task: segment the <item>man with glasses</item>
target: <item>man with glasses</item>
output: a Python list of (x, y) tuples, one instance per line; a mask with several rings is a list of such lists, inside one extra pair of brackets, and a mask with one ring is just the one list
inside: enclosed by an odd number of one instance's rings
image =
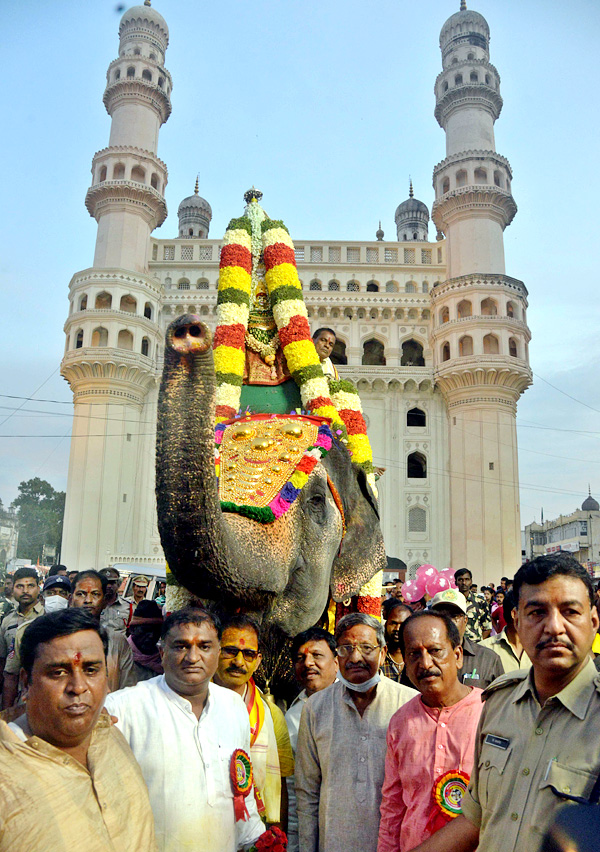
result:
[(347, 852), (353, 850), (376, 852), (385, 766), (387, 728), (392, 715), (418, 692), (379, 674), (386, 652), (383, 625), (373, 617), (362, 613), (352, 613), (340, 619), (335, 632), (336, 650), (339, 661), (338, 682), (308, 698), (301, 717), (296, 756), (296, 787), (300, 845), (301, 852)]
[(294, 760), (288, 732), (283, 713), (275, 704), (267, 701), (255, 684), (253, 676), (262, 659), (259, 649), (260, 627), (252, 617), (242, 614), (231, 617), (223, 626), (220, 657), (214, 679), (216, 683), (237, 693), (244, 701), (249, 715), (251, 735), (250, 752), (254, 770), (256, 800), (259, 813), (267, 823), (280, 825), (287, 831), (287, 788), (282, 779), (294, 774)]

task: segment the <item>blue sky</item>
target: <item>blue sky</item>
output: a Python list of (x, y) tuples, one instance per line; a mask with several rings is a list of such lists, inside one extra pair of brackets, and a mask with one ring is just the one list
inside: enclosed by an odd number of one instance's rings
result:
[[(153, 0), (171, 28), (166, 63), (174, 79), (173, 114), (161, 131), (158, 154), (170, 167), (166, 196), (171, 215), (156, 235), (175, 235), (178, 202), (192, 191), (196, 173), (200, 174), (200, 191), (214, 209), (211, 236), (220, 237), (229, 218), (241, 211), (243, 191), (253, 184), (262, 189), (266, 209), (285, 219), (294, 239), (372, 239), (380, 218), (387, 238), (394, 237), (393, 210), (406, 196), (410, 173), (417, 197), (432, 206), (431, 170), (445, 155), (444, 135), (434, 118), (433, 83), (442, 66), (438, 40), (442, 23), (460, 4), (443, 0), (417, 4), (403, 0), (301, 2), (269, 0), (205, 4), (189, 0)], [(536, 379), (519, 404), (518, 418), (523, 522), (570, 512), (582, 502), (589, 485), (600, 496), (600, 420), (597, 246), (598, 149), (597, 66), (600, 6), (596, 1), (481, 0), (470, 5), (485, 16), (491, 28), (491, 60), (500, 72), (504, 109), (496, 125), (496, 148), (511, 161), (518, 215), (505, 233), (506, 273), (524, 281), (530, 293), (531, 363)], [(9, 504), (21, 481), (38, 475), (62, 490), (66, 484), (71, 412), (69, 388), (59, 374), (69, 277), (92, 264), (96, 226), (83, 205), (93, 153), (107, 145), (110, 121), (102, 104), (106, 67), (117, 54), (119, 14), (115, 0), (41, 2), (4, 4), (4, 130), (0, 144), (3, 168), (3, 202), (0, 212), (0, 286), (3, 333), (0, 339), (0, 499)]]

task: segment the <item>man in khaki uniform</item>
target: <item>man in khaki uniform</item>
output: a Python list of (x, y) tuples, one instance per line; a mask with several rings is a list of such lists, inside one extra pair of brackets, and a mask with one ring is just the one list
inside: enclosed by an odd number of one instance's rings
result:
[(596, 721), (600, 716), (600, 677), (589, 655), (599, 623), (591, 578), (578, 562), (565, 552), (535, 559), (519, 569), (514, 582), (516, 606), (513, 615), (520, 639), (533, 664), (530, 671), (515, 671), (496, 680), (484, 693), (485, 703), (478, 731), (473, 772), (462, 805), (463, 813), (418, 848), (419, 852), (469, 852), (478, 848), (490, 852), (538, 852), (544, 832), (563, 803), (589, 801), (600, 772), (600, 743)]

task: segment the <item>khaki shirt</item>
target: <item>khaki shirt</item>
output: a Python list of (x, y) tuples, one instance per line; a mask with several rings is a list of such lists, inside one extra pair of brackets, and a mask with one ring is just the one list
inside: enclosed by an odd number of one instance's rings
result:
[(505, 673), (519, 669), (528, 670), (531, 666), (531, 662), (527, 654), (523, 649), (521, 658), (519, 658), (514, 647), (510, 642), (506, 634), (506, 628), (501, 633), (483, 640), (478, 644), (491, 650), (500, 657)]
[(139, 767), (122, 734), (102, 714), (94, 730), (88, 753), (88, 770), (71, 756), (34, 735), (24, 741), (4, 721), (0, 721), (0, 852), (127, 852), (156, 852), (153, 818), (146, 787)]
[(33, 620), (45, 612), (43, 601), (39, 599), (25, 617), (17, 608), (8, 613), (4, 618), (0, 626), (0, 658), (7, 658), (12, 650), (16, 633), (20, 625), (26, 622)]
[(597, 724), (600, 714), (600, 677), (591, 659), (573, 681), (541, 707), (537, 699), (533, 683), (533, 671), (516, 671), (500, 678), (484, 692), (485, 703), (478, 730), (473, 771), (468, 789), (462, 801), (462, 811), (466, 818), (480, 829), (479, 849), (490, 852), (537, 852), (543, 835), (560, 807), (567, 801), (561, 794), (588, 800), (600, 771), (600, 741)]

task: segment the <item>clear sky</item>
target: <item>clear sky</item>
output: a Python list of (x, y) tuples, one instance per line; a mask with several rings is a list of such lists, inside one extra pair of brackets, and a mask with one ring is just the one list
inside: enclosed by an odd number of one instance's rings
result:
[[(264, 191), (264, 208), (285, 220), (294, 239), (372, 240), (380, 218), (387, 238), (394, 239), (394, 209), (406, 196), (410, 174), (418, 197), (432, 207), (432, 167), (445, 157), (445, 136), (435, 120), (433, 86), (441, 67), (438, 34), (447, 16), (458, 10), (460, 0), (370, 0), (262, 0), (201, 3), (196, 0), (152, 0), (171, 28), (166, 64), (174, 79), (173, 114), (161, 131), (158, 154), (170, 168), (166, 194), (170, 215), (157, 236), (176, 235), (178, 202), (191, 192), (198, 172), (201, 193), (213, 207), (212, 237), (221, 236), (229, 218), (242, 212), (242, 194), (252, 183)], [(526, 0), (478, 0), (468, 5), (485, 15), (491, 30), (491, 60), (500, 72), (504, 108), (496, 126), (496, 148), (511, 161), (518, 214), (505, 233), (506, 273), (524, 281), (529, 291), (530, 358), (536, 381), (520, 401), (518, 413), (522, 523), (571, 511), (581, 504), (589, 485), (600, 500), (600, 349), (597, 260), (598, 140), (600, 136), (597, 64), (600, 10), (597, 0)], [(71, 275), (92, 265), (96, 225), (83, 206), (94, 152), (107, 146), (110, 120), (102, 104), (106, 67), (117, 56), (119, 12), (116, 0), (3, 3), (3, 109), (0, 279), (3, 331), (0, 341), (0, 497), (6, 505), (15, 498), (19, 482), (37, 475), (65, 489), (72, 407), (70, 389), (59, 373)]]

